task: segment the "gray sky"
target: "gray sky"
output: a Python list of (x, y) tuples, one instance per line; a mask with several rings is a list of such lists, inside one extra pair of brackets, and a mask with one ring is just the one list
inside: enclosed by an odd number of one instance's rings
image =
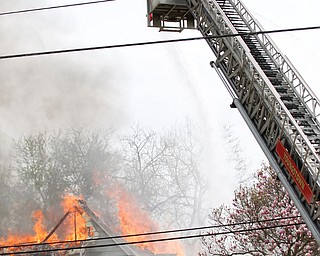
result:
[[(236, 109), (230, 109), (231, 99), (209, 62), (216, 59), (205, 42), (198, 41), (173, 44), (133, 47), (82, 53), (76, 53), (8, 60), (1, 60), (0, 79), (0, 133), (1, 145), (0, 152), (3, 156), (7, 154), (7, 147), (12, 139), (29, 133), (78, 125), (90, 128), (104, 129), (111, 125), (116, 129), (126, 129), (136, 122), (158, 129), (171, 126), (187, 117), (195, 122), (203, 132), (203, 140), (206, 144), (206, 165), (212, 184), (212, 203), (217, 205), (230, 200), (237, 183), (234, 170), (228, 160), (228, 149), (223, 138), (225, 125), (231, 125), (244, 150), (244, 155), (248, 156), (251, 170), (257, 169), (265, 158)], [(147, 27), (146, 16), (146, 0), (117, 0), (112, 2), (94, 5), (6, 16), (0, 17), (0, 55), (49, 50), (86, 47), (167, 39), (200, 36), (199, 32), (195, 30), (181, 33), (159, 33), (157, 29)], [(319, 14), (320, 1), (314, 0), (272, 0), (266, 1), (242, 0), (266, 30), (320, 25)], [(318, 46), (320, 30), (270, 35), (282, 52), (287, 55), (317, 95), (320, 95), (319, 68), (316, 61), (320, 58)], [(0, 12), (29, 8), (81, 2), (77, 0), (0, 0)]]

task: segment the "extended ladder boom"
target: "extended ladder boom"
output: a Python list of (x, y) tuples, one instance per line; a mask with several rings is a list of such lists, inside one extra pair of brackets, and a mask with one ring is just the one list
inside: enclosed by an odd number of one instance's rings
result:
[[(183, 6), (174, 4), (175, 0), (148, 0), (155, 3), (154, 8), (147, 11), (157, 20), (149, 19), (149, 25), (165, 30), (168, 22), (174, 23), (169, 30), (176, 27), (178, 31), (195, 26), (207, 38), (207, 42), (217, 59), (211, 64), (217, 71), (233, 98), (233, 104), (239, 110), (279, 177), (317, 241), (320, 245), (320, 209), (319, 205), (320, 193), (320, 160), (319, 156), (320, 148), (320, 101), (308, 86), (290, 62), (279, 50), (267, 34), (248, 35), (248, 33), (262, 31), (262, 27), (255, 20), (240, 0), (185, 0), (187, 5)], [(230, 37), (220, 37), (224, 35), (246, 33), (245, 35)], [(190, 22), (190, 14), (193, 14), (194, 22)]]

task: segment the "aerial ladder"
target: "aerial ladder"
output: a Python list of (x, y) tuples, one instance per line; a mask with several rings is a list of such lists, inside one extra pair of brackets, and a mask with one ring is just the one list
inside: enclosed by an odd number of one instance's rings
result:
[(262, 33), (263, 29), (240, 0), (147, 0), (148, 8), (148, 26), (158, 28), (162, 31), (176, 31), (180, 32), (184, 29), (199, 29), (217, 59), (209, 63), (217, 72), (233, 99), (231, 106), (237, 108), (247, 124), (300, 213), (317, 242), (320, 246), (320, 156), (320, 125), (319, 121), (320, 111), (320, 101), (303, 79), (286, 56), (281, 53), (268, 34)]

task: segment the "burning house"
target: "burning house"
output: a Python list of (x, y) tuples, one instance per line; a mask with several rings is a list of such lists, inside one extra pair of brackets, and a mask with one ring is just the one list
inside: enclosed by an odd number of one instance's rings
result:
[[(86, 226), (88, 229), (89, 234), (89, 238), (87, 242), (83, 243), (83, 249), (76, 249), (71, 251), (66, 255), (85, 256), (124, 256), (128, 255), (133, 256), (151, 256), (155, 255), (150, 251), (142, 250), (134, 246), (130, 245), (126, 245), (126, 241), (122, 238), (115, 236), (111, 229), (102, 222), (87, 205), (83, 200), (79, 200), (79, 203), (84, 211), (84, 215), (86, 220)], [(100, 239), (105, 238), (107, 239)]]
[[(154, 244), (150, 245), (143, 243), (135, 245), (136, 242), (148, 240), (145, 236), (126, 236), (116, 235), (89, 207), (84, 200), (71, 196), (66, 196), (63, 203), (64, 215), (58, 222), (50, 232), (47, 232), (43, 223), (43, 216), (40, 211), (35, 213), (34, 217), (36, 221), (34, 228), (35, 235), (21, 236), (15, 236), (9, 235), (6, 239), (0, 238), (0, 255), (39, 255), (50, 256), (54, 255), (65, 256), (152, 256), (158, 255), (165, 256), (173, 256), (175, 255), (182, 256), (182, 254), (173, 250), (172, 247), (169, 249), (170, 253), (162, 247), (166, 247), (166, 244), (158, 245)], [(58, 235), (58, 229), (64, 229), (64, 237)]]

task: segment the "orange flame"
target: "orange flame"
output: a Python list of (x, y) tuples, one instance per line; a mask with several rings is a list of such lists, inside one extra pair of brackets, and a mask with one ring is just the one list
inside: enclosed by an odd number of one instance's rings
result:
[[(64, 213), (70, 212), (71, 216), (66, 220), (67, 232), (67, 234), (64, 240), (79, 240), (86, 239), (88, 236), (88, 231), (86, 227), (86, 221), (84, 217), (82, 216), (83, 212), (82, 208), (79, 204), (78, 199), (83, 199), (72, 195), (66, 195), (62, 203), (62, 206), (64, 210)], [(69, 227), (73, 227), (74, 228), (69, 228)]]
[(47, 236), (48, 234), (44, 227), (43, 222), (43, 215), (41, 211), (37, 211), (33, 213), (33, 217), (36, 221), (36, 222), (33, 229), (35, 233), (35, 238), (38, 243), (42, 242)]
[[(35, 233), (34, 238), (37, 243), (41, 243), (48, 235), (48, 233), (45, 228), (43, 222), (44, 217), (42, 212), (40, 210), (33, 212), (33, 219), (37, 220), (36, 221), (36, 222), (33, 229)], [(56, 234), (54, 234), (46, 241), (49, 242), (58, 241), (58, 238)]]
[[(65, 214), (69, 211), (69, 216), (65, 220), (62, 226), (65, 231), (65, 235), (60, 239), (56, 233), (52, 234), (45, 242), (55, 242), (61, 240), (65, 240), (72, 241), (76, 240), (85, 239), (88, 237), (88, 232), (86, 228), (86, 220), (82, 215), (83, 211), (80, 206), (76, 196), (66, 195), (63, 200), (62, 205)], [(42, 212), (39, 210), (34, 212), (33, 213), (33, 218), (35, 222), (33, 229), (34, 233), (33, 235), (20, 235), (8, 234), (7, 238), (0, 237), (0, 246), (9, 247), (14, 245), (29, 244), (39, 244), (44, 241), (47, 237), (49, 233), (46, 228), (44, 224), (44, 217)], [(12, 247), (10, 248), (6, 248), (0, 249), (0, 254), (2, 250), (12, 252), (20, 249)], [(27, 250), (31, 247), (25, 247), (21, 250)]]
[[(136, 200), (130, 195), (123, 190), (118, 188), (115, 192), (109, 195), (117, 200), (118, 213), (118, 217), (120, 224), (121, 232), (123, 235), (136, 234), (141, 234), (155, 231), (160, 229), (151, 218), (147, 212), (140, 208)], [(179, 256), (183, 256), (184, 252), (181, 244), (177, 241), (172, 241), (168, 242), (162, 242), (142, 243), (137, 244), (141, 249), (145, 249), (150, 251), (156, 254), (175, 254)], [(152, 236), (148, 235), (142, 235), (140, 236), (129, 237), (125, 239), (130, 242), (134, 242), (157, 239), (166, 238), (162, 235), (156, 235)]]

